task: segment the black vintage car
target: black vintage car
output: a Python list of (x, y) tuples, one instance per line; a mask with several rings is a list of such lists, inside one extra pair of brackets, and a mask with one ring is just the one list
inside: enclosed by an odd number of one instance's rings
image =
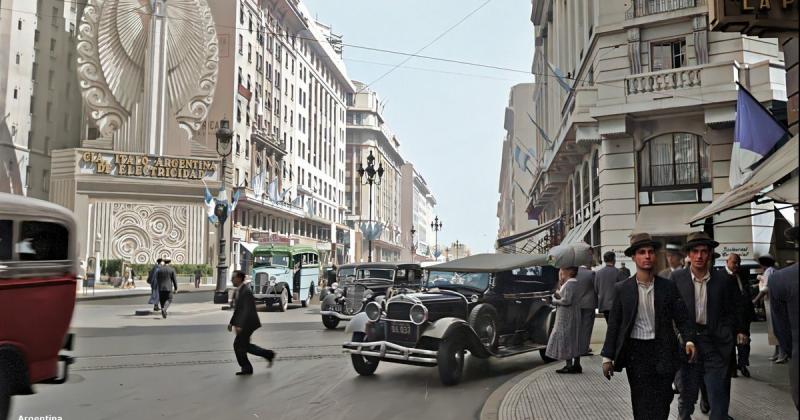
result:
[(422, 270), (418, 264), (378, 263), (359, 263), (357, 264), (345, 264), (340, 266), (337, 273), (337, 282), (331, 285), (328, 292), (321, 301), (320, 313), (322, 317), (323, 324), (330, 329), (336, 328), (340, 322), (349, 320), (362, 311), (367, 303), (375, 301), (380, 304), (389, 289), (411, 287), (415, 285), (419, 287), (422, 275)]
[(361, 375), (373, 375), (381, 360), (398, 363), (426, 366), (438, 366), (441, 382), (446, 385), (454, 385), (460, 381), (466, 352), (478, 358), (503, 357), (539, 350), (543, 358), (554, 318), (553, 307), (549, 301), (557, 283), (557, 269), (549, 265), (545, 255), (479, 254), (450, 262), (427, 267), (428, 273), (425, 287), (421, 292), (399, 294), (390, 298), (382, 305), (376, 302), (367, 304), (364, 311), (353, 318), (346, 330), (353, 338), (342, 347), (350, 354), (354, 368)]

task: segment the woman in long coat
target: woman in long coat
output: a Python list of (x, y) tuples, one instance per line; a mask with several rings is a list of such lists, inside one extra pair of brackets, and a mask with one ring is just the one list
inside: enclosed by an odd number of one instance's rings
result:
[(580, 356), (585, 349), (581, 348), (580, 328), (581, 318), (581, 310), (578, 304), (576, 294), (578, 285), (576, 278), (578, 267), (561, 267), (559, 273), (561, 287), (554, 293), (552, 301), (557, 308), (554, 326), (547, 345), (546, 356), (554, 359), (566, 361), (566, 366), (555, 371), (558, 373), (581, 373)]

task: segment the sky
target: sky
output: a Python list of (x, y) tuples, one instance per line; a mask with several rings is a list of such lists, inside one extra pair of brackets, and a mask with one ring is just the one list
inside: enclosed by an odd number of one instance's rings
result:
[(415, 57), (380, 80), (375, 80), (407, 57), (345, 46), (343, 56), (350, 79), (370, 83), (385, 104), (384, 115), (387, 123), (399, 139), (401, 155), (413, 164), (427, 182), (437, 200), (436, 213), (444, 225), (438, 236), (440, 247), (458, 240), (475, 252), (494, 252), (498, 223), (496, 214), (501, 153), (504, 134), (503, 123), (510, 87), (533, 80), (530, 70), (534, 46), (533, 27), (530, 21), (531, 2), (527, 0), (385, 0), (303, 0), (311, 12), (321, 22), (331, 25), (334, 32), (342, 35), (345, 44), (414, 53), (478, 8), (484, 6), (419, 54), (513, 69), (518, 72), (489, 69), (435, 61)]

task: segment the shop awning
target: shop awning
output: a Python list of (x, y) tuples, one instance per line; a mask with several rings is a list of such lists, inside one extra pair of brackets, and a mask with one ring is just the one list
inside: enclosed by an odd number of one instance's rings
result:
[(590, 230), (599, 217), (599, 213), (596, 213), (587, 221), (569, 231), (565, 237), (561, 242), (560, 245), (567, 245), (573, 243), (581, 242), (585, 236)]
[(538, 234), (543, 232), (548, 229), (553, 225), (560, 219), (555, 218), (535, 227), (527, 231), (505, 237), (497, 239), (497, 248), (499, 248), (512, 245), (525, 240), (532, 238)]
[[(761, 196), (763, 191), (798, 168), (798, 137), (796, 134), (784, 145), (755, 169), (752, 176), (748, 181), (736, 188), (729, 191), (716, 199), (703, 210), (685, 219), (691, 224), (700, 223), (707, 218), (742, 204), (753, 201)], [(794, 193), (795, 201), (790, 204), (797, 204), (797, 191), (795, 187)]]
[(653, 236), (683, 236), (693, 231), (702, 230), (702, 226), (693, 227), (688, 224), (686, 220), (704, 209), (707, 204), (695, 204), (690, 204), (644, 206), (640, 207), (639, 213), (633, 233), (648, 233)]
[(800, 187), (800, 182), (799, 184), (800, 177), (792, 177), (778, 187), (765, 194), (775, 201), (781, 203), (798, 204), (798, 194)]

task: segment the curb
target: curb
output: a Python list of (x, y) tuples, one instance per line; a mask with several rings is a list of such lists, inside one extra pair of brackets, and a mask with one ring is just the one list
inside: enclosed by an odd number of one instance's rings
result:
[[(100, 300), (115, 299), (134, 297), (150, 296), (151, 292), (142, 290), (143, 291), (136, 291), (126, 292), (122, 291), (105, 294), (97, 295), (76, 296), (76, 302)], [(178, 289), (180, 290), (179, 294), (192, 293), (211, 292), (215, 289), (205, 289), (201, 288), (199, 289)]]
[(542, 365), (518, 374), (493, 391), (487, 399), (482, 408), (479, 417), (480, 420), (499, 420), (499, 410), (505, 398), (515, 385), (544, 368), (551, 367), (552, 363), (545, 363)]

